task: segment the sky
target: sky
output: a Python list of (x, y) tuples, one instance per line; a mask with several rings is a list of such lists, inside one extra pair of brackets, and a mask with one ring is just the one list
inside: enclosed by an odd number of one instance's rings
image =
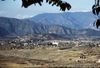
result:
[[(20, 19), (32, 17), (39, 14), (46, 13), (64, 13), (64, 12), (60, 10), (60, 7), (52, 6), (45, 2), (47, 0), (44, 0), (43, 4), (41, 5), (43, 6), (39, 6), (39, 4), (36, 4), (36, 6), (34, 5), (32, 5), (27, 8), (21, 7), (22, 3), (21, 0), (15, 0), (17, 1), (10, 0), (2, 1), (0, 0), (0, 17), (3, 16), (4, 17), (8, 17), (19, 18)], [(63, 0), (61, 1), (65, 1), (71, 4), (72, 7), (70, 11), (66, 10), (65, 12), (85, 12), (90, 11), (93, 9), (91, 8), (94, 3), (94, 0)]]

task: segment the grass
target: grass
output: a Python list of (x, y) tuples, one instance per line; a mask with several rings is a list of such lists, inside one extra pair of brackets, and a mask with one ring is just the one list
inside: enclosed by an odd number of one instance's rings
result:
[[(7, 58), (9, 58), (9, 56), (18, 57), (17, 59), (20, 58), (18, 59), (22, 59), (22, 63), (23, 63), (25, 64), (21, 64), (20, 61), (15, 61), (17, 62), (11, 61), (12, 59), (6, 59), (6, 61), (4, 62), (6, 66), (13, 65), (9, 67), (11, 67), (15, 66), (18, 67), (25, 66), (25, 67), (29, 66), (32, 67), (36, 66), (39, 67), (37, 66), (43, 67), (41, 66), (48, 67), (77, 67), (75, 68), (80, 67), (89, 67), (87, 68), (96, 67), (100, 67), (100, 64), (95, 62), (99, 59), (100, 59), (98, 56), (100, 56), (100, 51), (99, 49), (100, 47), (91, 47), (93, 48), (87, 47), (88, 48), (80, 47), (73, 47), (69, 49), (59, 50), (59, 47), (46, 47), (45, 49), (41, 47), (33, 49), (23, 49), (17, 50), (19, 49), (11, 50), (0, 51), (0, 55), (5, 56)], [(85, 58), (81, 58), (80, 56), (83, 56), (84, 54)], [(9, 60), (10, 62), (11, 63), (6, 62)], [(3, 62), (0, 63), (1, 64), (3, 64)], [(30, 60), (32, 61), (29, 61)], [(13, 62), (15, 63), (12, 63)], [(35, 63), (37, 64), (34, 64)]]

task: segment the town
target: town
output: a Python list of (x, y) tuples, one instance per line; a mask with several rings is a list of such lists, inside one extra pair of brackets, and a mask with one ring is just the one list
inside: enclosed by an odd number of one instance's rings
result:
[(86, 47), (100, 47), (100, 41), (99, 40), (87, 39), (69, 39), (71, 40), (67, 39), (61, 39), (57, 40), (53, 39), (46, 39), (48, 38), (41, 36), (43, 35), (39, 35), (37, 39), (36, 34), (35, 36), (31, 35), (27, 35), (29, 36), (24, 36), (20, 37), (20, 36), (15, 37), (11, 37), (10, 39), (10, 37), (7, 39), (0, 39), (0, 50), (4, 50), (19, 49), (34, 49), (36, 47), (60, 47), (58, 48), (65, 47), (65, 48), (68, 47), (76, 46), (79, 47), (83, 46)]

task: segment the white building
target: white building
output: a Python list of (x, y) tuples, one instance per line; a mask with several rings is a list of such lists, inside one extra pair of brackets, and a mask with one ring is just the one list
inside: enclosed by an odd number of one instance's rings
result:
[(54, 41), (55, 42), (52, 42), (53, 45), (57, 45), (58, 47), (59, 43)]

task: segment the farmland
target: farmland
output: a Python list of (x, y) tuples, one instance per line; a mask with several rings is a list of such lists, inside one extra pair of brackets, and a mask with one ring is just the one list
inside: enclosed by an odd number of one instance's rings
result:
[(48, 46), (44, 47), (45, 46), (41, 47), (36, 47), (33, 49), (21, 49), (5, 50), (0, 50), (0, 65), (2, 68), (9, 67), (15, 68), (16, 66), (16, 68), (23, 67), (73, 67), (75, 68), (80, 67), (84, 67), (82, 68), (87, 67), (89, 68), (94, 67), (100, 67), (100, 61), (99, 63), (100, 57), (100, 47), (94, 46), (96, 47), (92, 47), (78, 46), (73, 46), (69, 48), (70, 47), (46, 47)]

